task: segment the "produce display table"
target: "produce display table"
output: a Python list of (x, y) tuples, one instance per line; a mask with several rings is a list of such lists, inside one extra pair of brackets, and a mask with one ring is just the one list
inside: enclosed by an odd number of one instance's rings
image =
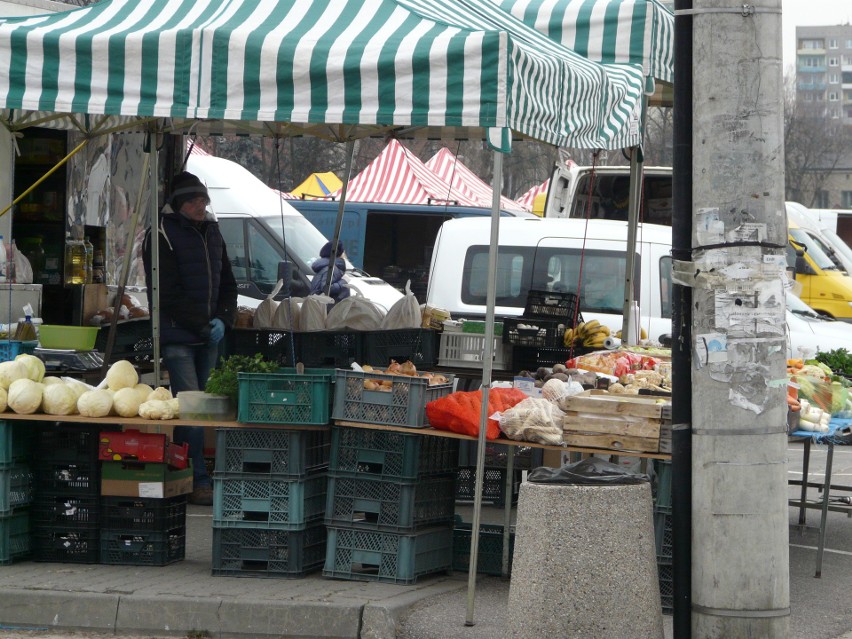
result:
[(149, 427), (200, 426), (210, 428), (238, 428), (253, 429), (260, 428), (298, 430), (329, 430), (329, 425), (303, 425), (242, 423), (235, 421), (229, 421), (185, 420), (181, 419), (161, 420), (144, 419), (139, 417), (127, 418), (116, 416), (111, 416), (100, 418), (85, 417), (78, 415), (59, 416), (39, 413), (26, 415), (12, 412), (4, 412), (0, 414), (0, 419), (12, 421), (34, 421), (64, 423), (72, 423), (93, 425), (97, 424), (131, 426), (137, 428), (142, 426)]
[[(797, 430), (790, 433), (790, 437), (802, 438), (804, 442), (802, 480), (789, 480), (789, 485), (802, 486), (799, 499), (789, 499), (789, 504), (799, 508), (798, 528), (803, 529), (808, 528), (806, 518), (807, 509), (817, 509), (821, 511), (818, 532), (818, 542), (815, 577), (820, 579), (825, 541), (827, 515), (829, 511), (845, 513), (852, 518), (852, 504), (848, 503), (832, 502), (831, 491), (852, 492), (852, 486), (831, 484), (833, 455), (835, 444), (852, 444), (852, 419), (831, 419), (829, 432), (817, 432)], [(811, 447), (812, 442), (826, 445), (827, 451), (824, 478), (822, 482), (809, 482), (808, 477)], [(821, 499), (807, 500), (807, 488), (816, 488), (822, 492)]]

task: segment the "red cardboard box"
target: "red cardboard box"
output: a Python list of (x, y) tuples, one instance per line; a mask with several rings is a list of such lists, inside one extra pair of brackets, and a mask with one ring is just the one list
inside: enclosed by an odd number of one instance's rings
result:
[(165, 463), (177, 469), (183, 469), (187, 467), (188, 455), (188, 443), (179, 444), (170, 442), (165, 434), (143, 433), (137, 430), (129, 430), (122, 432), (101, 432), (99, 439), (99, 459), (105, 461), (135, 461), (161, 463)]

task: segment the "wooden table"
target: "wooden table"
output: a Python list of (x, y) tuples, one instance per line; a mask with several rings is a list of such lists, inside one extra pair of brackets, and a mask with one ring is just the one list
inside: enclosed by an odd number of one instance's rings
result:
[(99, 424), (129, 426), (137, 428), (141, 426), (157, 428), (162, 427), (187, 426), (200, 426), (208, 428), (237, 428), (250, 429), (254, 428), (300, 430), (327, 430), (330, 425), (305, 425), (271, 424), (264, 423), (260, 424), (238, 422), (233, 420), (227, 421), (189, 420), (182, 419), (160, 420), (145, 419), (138, 417), (128, 418), (117, 416), (110, 416), (99, 418), (84, 417), (79, 415), (73, 415), (61, 416), (38, 413), (26, 415), (9, 412), (4, 412), (0, 414), (0, 419), (12, 421), (31, 421), (95, 425)]

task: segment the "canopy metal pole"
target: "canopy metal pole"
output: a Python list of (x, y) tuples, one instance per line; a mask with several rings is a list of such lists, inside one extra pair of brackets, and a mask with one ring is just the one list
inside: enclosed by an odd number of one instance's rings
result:
[(325, 294), (330, 297), (330, 292), (333, 279), (333, 273), (336, 261), (336, 248), (338, 244), (342, 226), (348, 185), (351, 175), (351, 170), (353, 162), (355, 144), (352, 139), (346, 142), (347, 147), (345, 173), (345, 177), (341, 189), (341, 195), (338, 208), (338, 213), (335, 224), (334, 232), (331, 241), (332, 250), (329, 258), (330, 262), (327, 275), (327, 281), (325, 287)]
[[(491, 385), (492, 367), (494, 351), (494, 324), (499, 235), (500, 201), (502, 178), (503, 157), (501, 152), (494, 150), (493, 161), (491, 229), (489, 250), (484, 340), (482, 390), (482, 398), (478, 439), (473, 516), (471, 532), (471, 544), (468, 580), (466, 626), (475, 625), (474, 614), (474, 607), (478, 554), (478, 546), (484, 472), (485, 443), (488, 418), (489, 390)], [(511, 503), (511, 493), (507, 497)]]
[(152, 328), (152, 337), (154, 376), (154, 387), (161, 386), (160, 353), (160, 340), (159, 265), (159, 233), (158, 180), (159, 172), (158, 151), (156, 141), (156, 135), (152, 132), (149, 150), (150, 160), (149, 164), (150, 172), (150, 177), (149, 181), (150, 193), (151, 246), (151, 261), (152, 265), (151, 280), (151, 300), (152, 306), (150, 313)]

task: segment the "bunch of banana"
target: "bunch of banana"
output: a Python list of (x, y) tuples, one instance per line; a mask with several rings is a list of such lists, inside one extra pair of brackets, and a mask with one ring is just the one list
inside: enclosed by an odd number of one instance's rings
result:
[(586, 348), (602, 348), (605, 338), (610, 335), (610, 330), (607, 326), (603, 325), (597, 320), (591, 320), (587, 322), (580, 322), (575, 329), (570, 328), (565, 331), (563, 338), (564, 345), (568, 347), (575, 346), (582, 346)]

